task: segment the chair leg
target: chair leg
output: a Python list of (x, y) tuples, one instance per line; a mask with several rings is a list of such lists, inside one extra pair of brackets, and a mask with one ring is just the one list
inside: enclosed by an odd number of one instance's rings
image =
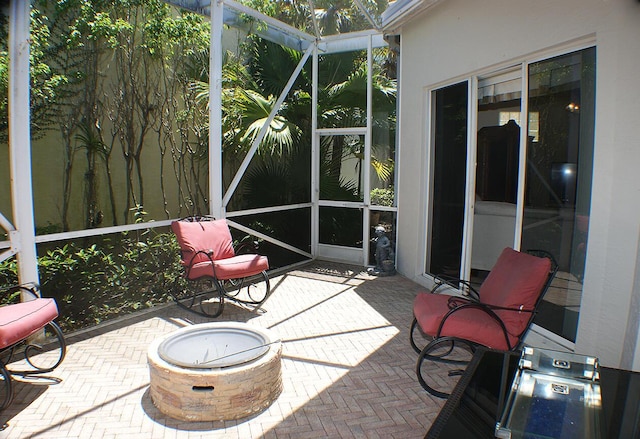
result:
[[(3, 351), (4, 356), (0, 363), (0, 410), (7, 408), (13, 399), (13, 392), (12, 375), (25, 377), (48, 373), (52, 371), (60, 365), (66, 356), (66, 342), (62, 330), (56, 322), (52, 321), (44, 326), (39, 333), (17, 343)], [(13, 362), (14, 352), (16, 357), (24, 354), (24, 359), (31, 369), (16, 369), (7, 367), (5, 362)], [(21, 366), (25, 367), (24, 362), (20, 361)]]
[(47, 373), (58, 367), (62, 362), (66, 354), (66, 342), (61, 329), (53, 320), (43, 327), (43, 334), (38, 335), (38, 338), (34, 340), (28, 340), (25, 347), (24, 356), (27, 363), (35, 369), (22, 371), (10, 370), (13, 375), (30, 375), (42, 373)]
[(170, 293), (177, 305), (189, 311), (208, 318), (216, 318), (222, 314), (224, 306), (224, 290), (218, 281), (212, 278), (203, 278), (191, 281), (179, 278), (170, 289)]
[(225, 299), (229, 299), (242, 304), (257, 307), (264, 303), (271, 293), (268, 274), (264, 271), (256, 275), (246, 278), (222, 280), (206, 277), (195, 280), (177, 279), (169, 290), (171, 296), (179, 306), (187, 310), (208, 318), (215, 318), (221, 315), (223, 311)]
[(220, 282), (215, 279), (207, 279), (202, 281), (205, 286), (202, 290), (194, 292), (197, 308), (193, 311), (203, 316), (210, 318), (217, 318), (223, 313), (225, 298)]
[(10, 373), (4, 364), (5, 363), (0, 362), (0, 410), (2, 410), (9, 406), (13, 398), (13, 390), (11, 374)]
[[(476, 347), (464, 340), (456, 339), (452, 337), (442, 337), (433, 340), (421, 351), (416, 364), (416, 375), (421, 386), (432, 395), (441, 398), (447, 398), (450, 394), (443, 391), (437, 390), (427, 383), (423, 371), (423, 364), (427, 361), (444, 364), (450, 366), (466, 366), (470, 360), (459, 358), (450, 358), (449, 356), (453, 353), (457, 343), (461, 343), (467, 347), (473, 352)], [(448, 376), (454, 376), (459, 375), (459, 368), (450, 370), (449, 369)], [(439, 351), (444, 348), (444, 352)]]
[(416, 318), (414, 316), (410, 329), (410, 343), (414, 351), (419, 354), (423, 349), (426, 345), (428, 339), (429, 342), (431, 339), (423, 333), (418, 323)]
[(245, 278), (233, 279), (228, 279), (220, 282), (226, 296), (230, 299), (242, 304), (258, 306), (265, 302), (271, 292), (269, 278), (266, 272), (264, 271), (257, 275)]

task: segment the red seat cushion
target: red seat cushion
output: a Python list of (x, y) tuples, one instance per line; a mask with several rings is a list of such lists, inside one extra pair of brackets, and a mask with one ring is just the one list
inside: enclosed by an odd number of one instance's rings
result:
[[(213, 260), (230, 258), (235, 256), (231, 235), (226, 220), (201, 221), (176, 221), (172, 222), (171, 227), (176, 236), (180, 246), (183, 265), (195, 264), (201, 262), (209, 262), (210, 260), (207, 254), (210, 254)], [(206, 253), (197, 253), (202, 250)]]
[(0, 349), (3, 349), (20, 341), (35, 333), (58, 316), (58, 310), (54, 299), (50, 298), (38, 298), (25, 302), (7, 305), (0, 307)]
[(512, 346), (516, 345), (518, 341), (518, 337), (513, 335), (508, 332), (509, 346), (508, 346), (503, 332), (498, 322), (488, 314), (481, 310), (472, 308), (467, 308), (454, 312), (446, 321), (441, 331), (440, 336), (446, 336), (462, 338), (489, 348), (503, 350), (510, 350)]
[(441, 321), (449, 310), (448, 301), (451, 296), (446, 294), (435, 294), (427, 292), (421, 292), (415, 297), (413, 308), (414, 316), (418, 322), (422, 331), (431, 336), (435, 336)]
[[(497, 322), (485, 313), (476, 309), (471, 308), (458, 310), (449, 316), (441, 331), (440, 336), (449, 336), (462, 338), (494, 349), (509, 350), (501, 328)], [(423, 292), (417, 295), (414, 301), (414, 315), (421, 329), (424, 333), (433, 337), (437, 334), (441, 321), (450, 310), (449, 299), (454, 296), (443, 294), (435, 294)], [(468, 300), (456, 297), (456, 305), (462, 304)], [(511, 346), (517, 341), (517, 337), (509, 336)]]
[(211, 261), (196, 263), (188, 272), (188, 278), (193, 280), (204, 276), (215, 277), (222, 280), (227, 279), (233, 279), (246, 277), (261, 273), (269, 268), (268, 258), (265, 256), (251, 254), (240, 255), (222, 260), (217, 260), (213, 262), (213, 271)]

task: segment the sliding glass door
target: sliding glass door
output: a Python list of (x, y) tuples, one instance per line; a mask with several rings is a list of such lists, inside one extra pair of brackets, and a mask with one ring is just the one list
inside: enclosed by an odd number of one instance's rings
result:
[(595, 48), (590, 48), (524, 65), (435, 90), (431, 94), (431, 124), (428, 235), (426, 258), (426, 273), (458, 275), (480, 285), (505, 246), (522, 250), (537, 249), (549, 251), (559, 262), (559, 272), (535, 321), (543, 330), (574, 343), (577, 327), (587, 246), (594, 144), (595, 84)]
[(593, 162), (595, 99), (595, 48), (590, 48), (529, 65), (528, 107), (530, 118), (534, 113), (539, 120), (538, 127), (529, 126), (529, 144), (527, 150), (526, 184), (522, 230), (522, 248), (539, 248), (552, 252), (559, 264), (559, 272), (534, 322), (540, 326), (570, 341), (575, 341), (582, 290), (587, 244)]

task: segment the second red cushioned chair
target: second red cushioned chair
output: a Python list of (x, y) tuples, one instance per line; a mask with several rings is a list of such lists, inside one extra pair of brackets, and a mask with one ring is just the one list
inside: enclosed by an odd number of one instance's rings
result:
[[(419, 382), (425, 390), (438, 397), (448, 397), (447, 393), (436, 390), (428, 384), (422, 366), (425, 361), (435, 361), (452, 365), (464, 365), (467, 361), (450, 357), (456, 345), (468, 348), (472, 351), (479, 345), (503, 351), (515, 350), (519, 347), (532, 321), (538, 306), (557, 271), (557, 264), (551, 255), (540, 251), (520, 252), (506, 247), (478, 291), (472, 288), (469, 282), (458, 280), (443, 280), (436, 277), (436, 284), (432, 291), (419, 293), (415, 299), (413, 307), (414, 319), (411, 326), (411, 345), (419, 354), (416, 370)], [(464, 287), (465, 294), (458, 295), (440, 294), (446, 285), (456, 288)], [(431, 340), (422, 348), (419, 341), (425, 336)]]

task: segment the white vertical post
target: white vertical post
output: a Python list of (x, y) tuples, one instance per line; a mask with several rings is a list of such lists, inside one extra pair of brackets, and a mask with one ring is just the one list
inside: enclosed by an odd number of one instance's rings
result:
[(372, 106), (373, 96), (373, 67), (372, 36), (369, 36), (367, 47), (367, 81), (366, 104), (366, 123), (365, 150), (364, 159), (361, 166), (364, 166), (363, 179), (364, 196), (363, 221), (363, 257), (364, 265), (370, 264), (373, 261), (368, 261), (369, 250), (370, 246), (369, 232), (370, 228), (370, 206), (371, 202), (370, 198), (371, 186), (371, 160), (372, 156), (371, 149), (372, 140), (373, 112)]
[(515, 222), (515, 231), (513, 249), (521, 250), (522, 229), (524, 218), (524, 206), (525, 198), (527, 153), (529, 134), (528, 107), (528, 89), (529, 85), (528, 68), (527, 63), (522, 63), (521, 70), (521, 89), (520, 128), (520, 137), (519, 154), (518, 175), (517, 202)]
[(461, 264), (459, 276), (462, 279), (470, 279), (473, 236), (473, 226), (475, 203), (476, 170), (477, 130), (477, 113), (478, 79), (476, 75), (468, 79), (468, 83), (467, 126), (467, 145), (466, 154), (467, 158), (466, 175), (465, 203), (464, 212), (464, 230), (462, 243), (461, 260)]
[(209, 73), (210, 83), (209, 108), (209, 202), (210, 214), (217, 218), (225, 218), (225, 209), (222, 202), (223, 185), (222, 164), (222, 66), (223, 59), (222, 50), (223, 16), (224, 4), (222, 0), (214, 0), (210, 5), (211, 12), (210, 16), (211, 24), (210, 49), (210, 69)]
[(318, 112), (317, 113), (318, 100), (318, 45), (316, 41), (314, 44), (312, 63), (312, 113), (311, 128), (312, 132), (311, 141), (311, 200), (312, 204), (311, 219), (311, 253), (314, 260), (318, 255), (319, 233), (319, 161), (319, 137), (317, 131), (317, 122)]
[(29, 45), (30, 31), (30, 1), (12, 0), (10, 7), (9, 51), (10, 55), (8, 104), (9, 108), (9, 145), (11, 190), (13, 217), (16, 230), (10, 234), (12, 247), (17, 250), (18, 279), (20, 283), (38, 283), (37, 256), (35, 242), (35, 235), (31, 162), (30, 121), (30, 49)]

